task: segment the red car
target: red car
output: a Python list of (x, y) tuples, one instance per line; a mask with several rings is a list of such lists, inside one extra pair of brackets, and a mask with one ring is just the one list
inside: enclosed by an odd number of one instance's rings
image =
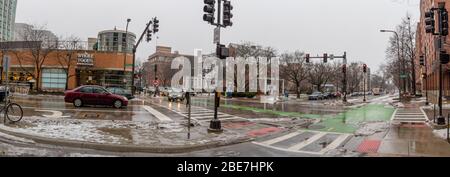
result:
[(108, 91), (104, 88), (99, 86), (82, 86), (75, 89), (71, 90), (65, 92), (65, 102), (69, 103), (73, 103), (75, 107), (81, 107), (85, 105), (95, 105), (112, 106), (115, 108), (121, 108), (128, 105), (128, 100), (126, 97), (118, 95), (113, 94)]

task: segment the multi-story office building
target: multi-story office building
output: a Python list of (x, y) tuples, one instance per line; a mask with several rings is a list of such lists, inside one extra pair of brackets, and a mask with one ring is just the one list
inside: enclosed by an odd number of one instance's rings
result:
[(134, 45), (136, 41), (136, 36), (134, 33), (128, 32), (128, 36), (126, 32), (127, 31), (124, 31), (115, 29), (113, 30), (107, 30), (99, 32), (98, 37), (98, 50), (101, 51), (109, 51), (122, 52), (131, 53)]
[(13, 40), (14, 23), (15, 23), (16, 12), (17, 0), (0, 0), (0, 41), (9, 41)]

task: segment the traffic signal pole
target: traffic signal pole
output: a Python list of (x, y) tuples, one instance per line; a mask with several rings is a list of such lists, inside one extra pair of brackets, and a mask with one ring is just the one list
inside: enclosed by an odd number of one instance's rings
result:
[[(221, 127), (221, 122), (218, 118), (218, 108), (220, 104), (220, 93), (217, 92), (217, 88), (213, 91), (215, 92), (214, 97), (215, 95), (214, 102), (214, 119), (210, 121), (210, 126), (208, 130), (208, 131), (213, 132), (221, 132), (223, 131)], [(217, 24), (216, 25), (220, 32), (221, 24), (220, 26), (221, 18), (221, 9), (222, 11), (221, 5), (221, 1), (223, 0), (218, 0), (217, 22)], [(220, 53), (217, 51), (220, 51), (221, 44), (220, 43), (220, 38), (217, 42), (216, 47), (217, 47), (216, 52), (217, 57), (220, 58)], [(216, 85), (218, 84), (217, 82)]]
[[(134, 45), (132, 50), (133, 54), (132, 78), (131, 80), (132, 84), (132, 94), (134, 97), (136, 91), (134, 82), (135, 80), (135, 75), (134, 77), (135, 71), (136, 53), (138, 47), (141, 42), (142, 42), (143, 38), (148, 31), (151, 24), (153, 24), (153, 21), (156, 21), (156, 17), (155, 17), (148, 22), (146, 27), (144, 31), (135, 45)], [(148, 40), (147, 42), (149, 42)]]
[[(443, 67), (442, 69), (443, 62), (442, 64), (443, 57), (441, 54), (439, 58), (441, 62), (439, 64), (439, 98), (438, 102), (439, 106), (439, 115), (437, 119), (437, 124), (440, 125), (445, 125), (446, 120), (445, 119), (443, 116), (443, 110), (442, 106), (443, 99), (442, 101), (443, 93)], [(439, 8), (439, 13), (438, 17), (439, 25), (439, 41), (440, 39), (439, 51), (442, 53), (444, 51), (443, 44), (444, 44), (443, 27), (442, 20), (443, 20), (442, 16), (442, 12), (445, 11), (445, 3), (440, 3), (438, 4)]]
[[(217, 23), (214, 16), (216, 3), (216, 0), (204, 0), (205, 5), (203, 10), (206, 14), (203, 15), (203, 20), (214, 26), (216, 26), (214, 43), (216, 43), (216, 54), (219, 59), (224, 59), (229, 56), (224, 51), (229, 49), (220, 44), (220, 31), (221, 27), (225, 28), (232, 25), (231, 19), (233, 16), (231, 12), (233, 8), (229, 0), (217, 0)], [(208, 132), (219, 133), (223, 131), (221, 127), (221, 122), (218, 118), (218, 108), (220, 105), (220, 94), (216, 88), (214, 91), (214, 117), (212, 121), (211, 119), (209, 130), (208, 128)], [(218, 72), (222, 72), (220, 68)], [(220, 85), (217, 82), (216, 85)]]

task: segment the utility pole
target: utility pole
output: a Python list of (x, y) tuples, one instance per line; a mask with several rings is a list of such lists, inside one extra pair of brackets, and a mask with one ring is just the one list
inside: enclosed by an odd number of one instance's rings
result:
[(367, 72), (367, 66), (365, 63), (363, 66), (363, 96), (364, 94), (363, 102), (366, 102), (366, 82), (367, 78), (366, 80)]
[[(215, 32), (216, 54), (219, 59), (226, 59), (229, 54), (229, 50), (225, 46), (220, 43), (220, 31), (221, 27), (225, 28), (234, 24), (230, 21), (233, 16), (231, 12), (233, 10), (233, 6), (231, 5), (231, 1), (227, 0), (217, 0), (218, 3), (217, 8), (217, 22), (214, 22), (215, 18), (214, 16), (216, 0), (204, 0), (205, 5), (203, 10), (206, 14), (203, 15), (203, 20), (216, 27)], [(221, 127), (221, 122), (218, 118), (218, 108), (220, 105), (220, 95), (216, 87), (214, 97), (214, 116), (213, 120), (211, 120), (209, 129), (207, 130), (210, 132), (215, 132), (215, 133), (223, 131)], [(222, 1), (223, 3), (223, 13), (222, 10)], [(221, 18), (223, 14), (223, 19)], [(221, 71), (219, 68), (219, 72)], [(216, 38), (217, 35), (217, 40)]]
[[(124, 68), (123, 69), (125, 79), (124, 77), (125, 80), (126, 76), (126, 65), (128, 50), (127, 52), (128, 48), (128, 30), (129, 24), (131, 21), (131, 19), (127, 19), (127, 22), (125, 36), (125, 44), (123, 45), (126, 45), (125, 50), (126, 51), (122, 51), (124, 55), (124, 66), (123, 64)], [(125, 81), (124, 84), (125, 88), (123, 89), (126, 89), (127, 85), (127, 84)]]

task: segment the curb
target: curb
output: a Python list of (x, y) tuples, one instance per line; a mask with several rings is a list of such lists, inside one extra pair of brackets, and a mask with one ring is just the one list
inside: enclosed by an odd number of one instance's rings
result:
[(31, 135), (23, 133), (9, 131), (4, 129), (0, 128), (0, 132), (21, 138), (30, 139), (37, 143), (50, 145), (63, 146), (75, 148), (90, 149), (103, 151), (125, 153), (166, 153), (170, 154), (179, 153), (185, 153), (194, 151), (198, 151), (208, 149), (237, 144), (241, 143), (250, 142), (253, 138), (245, 137), (230, 141), (218, 142), (212, 142), (199, 145), (175, 146), (153, 146), (155, 147), (148, 146), (128, 145), (106, 144), (88, 142), (84, 142), (73, 140), (68, 140), (52, 138), (48, 138), (44, 137)]

